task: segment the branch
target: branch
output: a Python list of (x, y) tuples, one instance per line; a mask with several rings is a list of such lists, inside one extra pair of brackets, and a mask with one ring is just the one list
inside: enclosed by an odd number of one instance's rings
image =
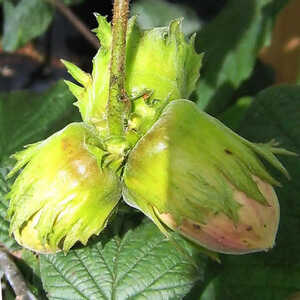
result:
[(112, 44), (110, 66), (110, 72), (109, 95), (107, 110), (108, 118), (108, 125), (111, 136), (123, 136), (124, 132), (123, 121), (125, 106), (127, 98), (125, 90), (125, 69), (126, 47), (126, 38), (129, 4), (129, 0), (115, 0), (114, 2), (112, 36)]
[(63, 3), (59, 0), (46, 0), (48, 1), (55, 7), (59, 10), (62, 15), (64, 15), (85, 38), (94, 48), (98, 50), (100, 46), (98, 39), (96, 37), (80, 19)]
[(23, 277), (19, 270), (7, 251), (1, 247), (0, 248), (0, 267), (1, 269), (4, 273), (6, 278), (10, 284), (10, 285), (14, 291), (16, 296), (16, 299), (29, 300), (36, 300), (36, 298), (27, 287)]

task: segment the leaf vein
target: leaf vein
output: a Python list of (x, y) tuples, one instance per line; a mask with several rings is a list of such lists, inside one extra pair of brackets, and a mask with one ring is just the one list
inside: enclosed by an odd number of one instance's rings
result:
[[(81, 296), (85, 299), (90, 300), (75, 286), (74, 286), (70, 280), (66, 278), (66, 277), (53, 262), (49, 259), (47, 258), (49, 257), (45, 256), (44, 257), (50, 265), (52, 265), (57, 273), (65, 280), (65, 282), (69, 284), (69, 286), (70, 286)], [(47, 286), (51, 287), (51, 283), (50, 285), (44, 284)]]
[(150, 251), (154, 249), (160, 245), (165, 242), (165, 239), (161, 240), (159, 240), (159, 241), (149, 248), (148, 248), (146, 252), (143, 252), (143, 253), (136, 261), (127, 271), (127, 272), (122, 275), (116, 282), (116, 285), (121, 282), (124, 278), (126, 278), (130, 272), (131, 271), (138, 265), (138, 263), (148, 256), (150, 253)]
[(98, 287), (98, 289), (100, 293), (104, 298), (104, 299), (108, 299), (97, 282), (96, 283), (95, 279), (90, 272), (88, 268), (82, 259), (78, 254), (76, 250), (75, 253), (76, 256), (79, 260), (89, 276), (94, 284), (97, 289)]

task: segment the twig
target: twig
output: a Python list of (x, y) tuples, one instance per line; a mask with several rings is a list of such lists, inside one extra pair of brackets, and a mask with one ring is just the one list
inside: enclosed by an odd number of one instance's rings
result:
[(36, 298), (30, 291), (27, 287), (23, 277), (12, 259), (7, 251), (1, 247), (0, 248), (0, 267), (1, 269), (4, 273), (6, 278), (10, 284), (10, 285), (14, 291), (16, 296), (16, 299), (21, 300), (36, 300)]
[(99, 42), (96, 37), (87, 27), (66, 5), (59, 0), (45, 0), (49, 2), (60, 11), (60, 13), (64, 15), (85, 38), (95, 49), (98, 49), (100, 46)]
[(111, 136), (121, 136), (124, 134), (123, 121), (123, 117), (127, 98), (125, 90), (125, 67), (126, 45), (126, 37), (128, 18), (129, 0), (115, 0), (114, 3), (112, 27), (112, 42), (110, 66), (110, 72), (109, 95), (107, 110), (108, 114), (108, 125)]

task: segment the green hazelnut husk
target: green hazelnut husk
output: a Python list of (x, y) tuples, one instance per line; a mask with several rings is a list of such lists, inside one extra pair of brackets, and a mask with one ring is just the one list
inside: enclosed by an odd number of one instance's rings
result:
[(41, 142), (28, 146), (26, 150), (19, 152), (14, 155), (18, 163), (8, 176), (12, 176), (22, 168), (24, 168), (16, 179), (8, 196), (10, 200), (8, 215), (11, 221), (10, 231), (21, 245), (37, 252), (50, 253), (62, 250), (67, 251), (78, 241), (85, 245), (92, 235), (101, 232), (105, 226), (109, 217), (120, 199), (121, 187), (118, 176), (110, 169), (101, 167), (101, 161), (104, 152), (101, 148), (101, 144), (90, 127), (82, 123), (73, 123)]
[(279, 184), (266, 170), (259, 157), (263, 157), (286, 175), (286, 171), (272, 152), (288, 152), (284, 150), (276, 148), (271, 144), (253, 144), (233, 132), (216, 119), (202, 111), (193, 103), (187, 100), (175, 100), (167, 106), (158, 120), (148, 132), (139, 141), (130, 153), (125, 167), (123, 181), (124, 181), (123, 196), (126, 202), (144, 212), (161, 228), (165, 225), (178, 232), (202, 246), (214, 251), (235, 254), (239, 254), (267, 250), (273, 247), (277, 231), (279, 219), (279, 204), (273, 186)]

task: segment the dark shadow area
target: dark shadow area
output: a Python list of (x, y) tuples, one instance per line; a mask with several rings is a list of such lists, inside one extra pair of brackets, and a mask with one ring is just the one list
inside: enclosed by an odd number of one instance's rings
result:
[[(29, 89), (37, 91), (42, 91), (61, 78), (65, 78), (69, 79), (70, 77), (64, 67), (60, 62), (61, 57), (62, 58), (72, 61), (87, 71), (91, 71), (92, 64), (91, 61), (96, 51), (77, 30), (60, 12), (56, 11), (52, 22), (46, 33), (37, 38), (33, 41), (15, 52), (9, 53), (0, 53), (0, 90), (5, 91), (14, 90)], [(84, 22), (89, 29), (97, 28), (97, 23), (93, 13), (97, 12), (103, 15), (107, 15), (109, 20), (111, 19), (112, 1), (107, 0), (98, 2), (85, 1), (78, 5), (72, 6), (71, 9), (76, 16)], [(4, 21), (1, 13), (1, 21)]]
[[(92, 59), (96, 51), (69, 21), (57, 10), (51, 24), (46, 33), (32, 41), (31, 43), (12, 53), (0, 53), (0, 90), (5, 91), (27, 89), (38, 91), (43, 91), (53, 83), (62, 78), (71, 79), (64, 67), (60, 62), (61, 58), (66, 59), (73, 62), (87, 72), (91, 72), (92, 68)], [(82, 3), (70, 7), (74, 14), (90, 29), (96, 28), (98, 25), (92, 13), (96, 12), (107, 16), (110, 22), (112, 14), (112, 0), (104, 0), (100, 2), (83, 1)], [(207, 21), (211, 20), (223, 7), (227, 0), (209, 0), (200, 2), (188, 0), (183, 1), (179, 0), (173, 0), (168, 2), (184, 4), (192, 8), (199, 16), (202, 20)], [(0, 6), (0, 19), (3, 24), (3, 15), (2, 6)], [(132, 0), (131, 4), (138, 1)]]
[[(17, 266), (23, 275), (24, 278), (28, 287), (32, 288), (32, 292), (36, 295), (38, 299), (47, 299), (45, 290), (43, 288), (42, 282), (39, 274), (37, 274), (33, 268), (28, 265), (27, 262), (21, 258), (19, 259), (14, 259), (15, 262)], [(37, 265), (38, 263), (38, 258), (36, 258), (37, 260)]]
[(275, 80), (275, 73), (271, 66), (265, 64), (259, 60), (257, 60), (252, 74), (250, 78), (241, 84), (241, 85), (235, 93), (234, 96), (235, 99), (246, 96), (254, 96), (264, 89), (274, 84)]
[[(205, 268), (203, 272), (204, 277), (202, 281), (200, 280), (195, 284), (191, 290), (184, 298), (184, 300), (200, 299), (200, 298), (203, 293), (208, 287), (214, 279), (218, 277), (218, 276), (225, 268), (225, 267), (222, 263), (222, 255), (220, 256), (221, 262), (221, 263), (214, 262), (213, 260), (208, 260), (208, 261)], [(222, 300), (220, 299), (214, 299), (217, 300)]]
[(228, 81), (227, 81), (217, 88), (215, 93), (211, 99), (210, 100), (205, 110), (210, 114), (214, 116), (216, 116), (220, 113), (226, 110), (226, 108), (230, 106), (234, 101), (235, 100), (233, 96), (234, 94), (235, 89), (232, 83)]

